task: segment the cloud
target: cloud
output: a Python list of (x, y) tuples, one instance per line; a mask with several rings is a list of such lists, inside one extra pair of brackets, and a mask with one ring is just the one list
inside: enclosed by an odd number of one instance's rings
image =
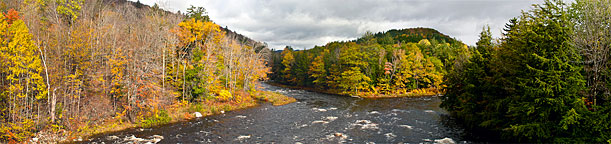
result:
[(191, 5), (205, 7), (213, 21), (256, 40), (266, 42), (273, 48), (280, 49), (286, 45), (290, 45), (299, 49), (311, 48), (315, 45), (323, 45), (329, 42), (355, 39), (368, 31), (375, 32), (381, 32), (386, 30), (419, 27), (428, 27), (436, 29), (443, 33), (456, 38), (470, 45), (474, 45), (483, 26), (490, 25), (494, 37), (500, 37), (501, 31), (505, 24), (509, 19), (520, 15), (521, 10), (529, 11), (534, 3), (541, 3), (541, 0), (412, 0), (276, 0), (147, 0), (141, 0), (142, 3), (149, 4), (159, 3), (161, 7), (173, 11), (179, 10), (183, 12)]

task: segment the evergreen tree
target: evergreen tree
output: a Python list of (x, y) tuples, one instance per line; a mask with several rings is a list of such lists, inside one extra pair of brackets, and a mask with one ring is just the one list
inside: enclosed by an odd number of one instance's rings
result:
[(581, 59), (570, 43), (571, 26), (566, 13), (566, 5), (560, 1), (547, 1), (542, 5), (538, 5), (529, 13), (524, 13), (517, 22), (506, 34), (506, 38), (501, 49), (508, 51), (507, 55), (512, 57), (503, 62), (507, 65), (512, 65), (517, 68), (506, 72), (515, 74), (508, 80), (516, 81), (508, 85), (516, 90), (508, 97), (512, 100), (508, 105), (508, 119), (506, 123), (511, 134), (520, 140), (529, 141), (544, 141), (567, 134), (572, 130), (567, 129), (577, 125), (582, 117), (577, 113), (585, 110), (579, 92), (584, 89), (584, 79), (580, 73), (581, 67), (574, 63)]
[[(444, 96), (444, 100), (441, 106), (453, 112), (455, 116), (460, 118), (471, 128), (478, 126), (482, 126), (487, 127), (499, 122), (496, 119), (489, 117), (484, 118), (483, 115), (488, 115), (484, 112), (487, 110), (492, 110), (486, 108), (489, 104), (490, 100), (485, 98), (492, 96), (488, 93), (496, 90), (492, 89), (488, 89), (491, 84), (488, 80), (491, 75), (489, 66), (491, 57), (493, 54), (491, 41), (492, 39), (489, 28), (484, 28), (480, 34), (480, 37), (477, 43), (476, 49), (467, 61), (459, 62), (463, 65), (460, 67), (455, 67), (454, 71), (448, 74), (446, 84), (448, 85), (446, 94)], [(490, 121), (483, 122), (488, 119)]]

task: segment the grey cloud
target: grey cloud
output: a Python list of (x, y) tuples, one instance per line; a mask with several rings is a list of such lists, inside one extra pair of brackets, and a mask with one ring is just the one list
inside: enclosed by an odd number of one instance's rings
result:
[(140, 0), (146, 4), (158, 3), (162, 2), (167, 4), (166, 8), (184, 11), (190, 5), (202, 6), (207, 9), (211, 18), (221, 26), (227, 26), (231, 29), (257, 40), (267, 42), (273, 48), (277, 49), (289, 45), (299, 48), (310, 48), (316, 45), (323, 45), (331, 41), (351, 40), (357, 38), (367, 31), (378, 32), (394, 29), (417, 27), (427, 27), (434, 28), (446, 34), (456, 38), (470, 45), (474, 45), (481, 28), (486, 24), (490, 26), (495, 37), (500, 37), (501, 31), (504, 25), (510, 18), (518, 16), (522, 10), (530, 10), (533, 3), (540, 3), (540, 0), (412, 0), (311, 0), (307, 1), (299, 0), (213, 0), (209, 1), (193, 0)]

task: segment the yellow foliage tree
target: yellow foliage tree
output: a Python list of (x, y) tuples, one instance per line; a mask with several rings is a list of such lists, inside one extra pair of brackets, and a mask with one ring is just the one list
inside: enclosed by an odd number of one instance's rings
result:
[(296, 78), (291, 74), (292, 67), (295, 60), (291, 49), (287, 48), (285, 48), (282, 52), (282, 62), (281, 62), (284, 67), (284, 68), (282, 71), (283, 74), (286, 81), (290, 83), (296, 82)]
[[(177, 54), (176, 52), (177, 59), (174, 63), (167, 65), (168, 69), (169, 78), (174, 81), (169, 82), (174, 85), (174, 87), (182, 93), (179, 97), (192, 99), (201, 95), (206, 95), (210, 96), (211, 91), (219, 88), (219, 74), (222, 69), (225, 57), (219, 52), (221, 46), (227, 42), (225, 39), (225, 34), (218, 25), (208, 21), (204, 21), (193, 19), (189, 19), (179, 23), (177, 28), (172, 31), (177, 35), (179, 40)], [(234, 48), (228, 47), (230, 52)]]
[(326, 48), (322, 53), (314, 58), (314, 61), (311, 62), (311, 66), (309, 70), (310, 74), (311, 77), (315, 79), (313, 82), (314, 83), (320, 86), (325, 85), (327, 81), (326, 79), (327, 75), (327, 70), (326, 72), (323, 56), (329, 52)]
[(74, 21), (78, 18), (79, 14), (79, 12), (81, 9), (81, 4), (85, 1), (83, 0), (58, 0), (56, 1), (57, 5), (56, 11), (60, 14), (64, 16), (68, 19), (72, 21)]
[(17, 12), (13, 10), (9, 10), (9, 12), (5, 14), (0, 13), (0, 78), (3, 80), (0, 80), (0, 109), (0, 139), (7, 139), (20, 141), (32, 135), (33, 125), (33, 120), (35, 117), (34, 109), (30, 108), (46, 97), (46, 85), (43, 78), (40, 73), (43, 69), (42, 63), (36, 47), (31, 39), (32, 35), (30, 34), (28, 29), (23, 21), (19, 19)]

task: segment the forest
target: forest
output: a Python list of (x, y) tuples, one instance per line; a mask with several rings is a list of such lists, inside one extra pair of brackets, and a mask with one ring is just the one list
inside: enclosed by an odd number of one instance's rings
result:
[(489, 28), (484, 26), (476, 46), (468, 47), (464, 44), (429, 28), (414, 28), (388, 31), (374, 34), (368, 33), (355, 40), (331, 42), (325, 45), (305, 50), (295, 50), (288, 46), (283, 50), (272, 54), (272, 71), (271, 80), (280, 84), (317, 90), (329, 93), (356, 96), (370, 98), (431, 95), (442, 95), (442, 107), (446, 109), (470, 130), (480, 132), (486, 137), (495, 137), (514, 142), (537, 142), (572, 143), (589, 142), (598, 143), (611, 142), (611, 65), (609, 57), (611, 46), (611, 18), (611, 1), (578, 0), (574, 3), (568, 4), (558, 0), (548, 0), (541, 4), (533, 5), (532, 10), (524, 11), (521, 15), (509, 20), (505, 27), (501, 38), (493, 38)]
[(449, 111), (471, 130), (480, 131), (488, 137), (499, 137), (506, 140), (516, 142), (559, 143), (611, 143), (611, 121), (610, 76), (609, 49), (611, 49), (611, 32), (609, 28), (611, 21), (610, 1), (577, 0), (574, 4), (566, 4), (561, 1), (547, 1), (543, 4), (535, 5), (532, 10), (524, 12), (507, 23), (500, 39), (493, 39), (489, 29), (484, 29), (481, 33), (477, 46), (470, 51), (470, 58), (458, 59), (445, 77), (446, 86), (441, 106)]
[(267, 100), (269, 96), (275, 96), (278, 101), (290, 102), (287, 97), (256, 91), (258, 81), (265, 79), (269, 70), (266, 66), (266, 53), (270, 52), (262, 43), (256, 42), (219, 26), (208, 17), (204, 7), (191, 7), (183, 14), (176, 14), (160, 9), (158, 5), (150, 7), (137, 2), (121, 0), (2, 0), (0, 7), (0, 142), (23, 142), (33, 137), (40, 138), (39, 142), (70, 141), (95, 134), (133, 127), (148, 127), (191, 118), (193, 112), (200, 112), (207, 115), (256, 105), (258, 100)]
[[(194, 119), (196, 114), (211, 115), (255, 106), (262, 102), (270, 102), (275, 106), (287, 104), (298, 100), (279, 93), (259, 90), (260, 82), (336, 95), (361, 97), (341, 100), (367, 105), (370, 100), (389, 100), (375, 98), (438, 98), (439, 106), (467, 131), (490, 142), (563, 143), (611, 143), (611, 8), (611, 0), (578, 0), (568, 4), (560, 0), (545, 0), (507, 21), (499, 38), (493, 37), (489, 26), (484, 26), (475, 45), (471, 46), (431, 28), (418, 27), (366, 33), (354, 40), (330, 42), (324, 45), (306, 49), (295, 49), (288, 45), (282, 50), (270, 50), (265, 42), (259, 42), (217, 24), (207, 14), (206, 8), (192, 6), (185, 12), (174, 13), (161, 9), (158, 5), (148, 6), (141, 3), (122, 0), (2, 0), (0, 5), (0, 143), (20, 143), (35, 142), (48, 143), (81, 141), (95, 135), (132, 128), (146, 128)], [(372, 107), (364, 107), (336, 117), (327, 115), (308, 124), (325, 124), (346, 115), (365, 110), (367, 116), (386, 112)], [(303, 104), (300, 108), (318, 113), (346, 108)], [(352, 126), (373, 126), (378, 129), (376, 121), (358, 119)], [(439, 119), (438, 111), (427, 109), (421, 112)], [(343, 133), (333, 133), (329, 137), (342, 139)], [(413, 129), (411, 125), (398, 125), (406, 129)], [(396, 136), (392, 133), (386, 133), (384, 138)], [(309, 96), (304, 90), (295, 92)], [(405, 110), (392, 108), (393, 113)]]
[(384, 97), (437, 95), (443, 92), (444, 84), (444, 77), (448, 71), (452, 70), (454, 61), (469, 54), (469, 48), (461, 42), (430, 28), (408, 28), (410, 29), (391, 30), (374, 34), (368, 32), (360, 38), (350, 41), (331, 42), (323, 46), (319, 46), (306, 50), (297, 50), (287, 47), (283, 50), (272, 54), (271, 62), (272, 72), (270, 79), (277, 83), (293, 86), (312, 88), (330, 93), (366, 97)]

